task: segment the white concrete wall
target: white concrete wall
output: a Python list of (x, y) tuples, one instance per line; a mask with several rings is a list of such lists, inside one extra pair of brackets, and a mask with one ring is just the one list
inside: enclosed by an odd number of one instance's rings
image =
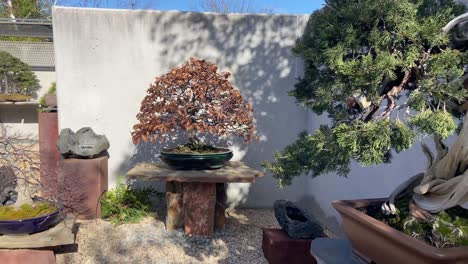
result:
[[(56, 7), (53, 12), (54, 39), (55, 47), (60, 127), (75, 130), (88, 125), (98, 133), (106, 135), (110, 141), (110, 186), (114, 185), (116, 179), (137, 162), (154, 160), (157, 154), (158, 145), (143, 146), (137, 149), (132, 145), (130, 133), (146, 90), (154, 78), (183, 63), (190, 57), (203, 58), (219, 65), (221, 70), (233, 73), (232, 83), (239, 88), (244, 97), (253, 102), (261, 140), (251, 145), (240, 145), (235, 148), (236, 158), (259, 170), (261, 160), (272, 160), (272, 154), (294, 140), (300, 131), (307, 129), (307, 111), (296, 106), (293, 99), (286, 93), (294, 87), (295, 79), (302, 71), (299, 61), (289, 51), (303, 32), (308, 16), (230, 15), (199, 13), (89, 9)], [(286, 190), (279, 190), (274, 179), (269, 175), (253, 184), (230, 184), (228, 191), (229, 201), (248, 207), (270, 207), (275, 199), (286, 198), (295, 201), (302, 199), (307, 187), (307, 178), (302, 178)]]
[[(302, 74), (301, 63), (292, 56), (290, 50), (296, 38), (301, 36), (308, 16), (227, 15), (174, 12), (109, 10), (68, 8), (59, 7), (53, 11), (60, 127), (76, 129), (85, 126), (91, 126), (99, 133), (106, 134), (111, 143), (110, 154), (110, 181), (113, 185), (117, 176), (123, 174), (138, 161), (155, 160), (158, 146), (152, 145), (136, 149), (131, 142), (130, 133), (146, 89), (153, 78), (184, 62), (191, 56), (207, 59), (219, 65), (221, 69), (233, 72), (233, 84), (239, 88), (244, 96), (253, 102), (262, 140), (249, 146), (241, 146), (236, 149), (236, 158), (241, 159), (254, 168), (260, 169), (261, 160), (271, 160), (274, 152), (293, 142), (301, 130), (308, 130), (312, 133), (327, 120), (295, 105), (293, 98), (287, 96), (287, 91), (291, 90), (296, 82), (295, 77)], [(305, 176), (295, 179), (293, 185), (279, 191), (270, 175), (252, 185), (235, 184), (229, 187), (229, 200), (247, 207), (270, 207), (274, 200), (285, 198), (298, 202), (310, 210), (326, 225), (339, 232), (340, 218), (330, 204), (332, 200), (345, 199), (386, 197), (397, 186), (408, 177), (425, 170), (425, 157), (417, 146), (410, 150), (395, 156), (392, 164), (364, 168), (354, 162), (349, 178), (341, 178), (333, 174), (323, 175), (313, 179)]]
[[(38, 140), (38, 104), (4, 104), (0, 103), (0, 123), (1, 123), (16, 131), (19, 131), (20, 133), (33, 139)], [(55, 82), (55, 71), (34, 71), (39, 81), (41, 88), (38, 92), (38, 97), (36, 101), (45, 93), (46, 93), (52, 83)]]

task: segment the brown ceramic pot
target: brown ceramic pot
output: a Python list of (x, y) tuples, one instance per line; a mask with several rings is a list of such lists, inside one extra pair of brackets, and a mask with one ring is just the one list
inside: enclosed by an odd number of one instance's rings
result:
[(363, 208), (373, 204), (381, 204), (387, 199), (371, 199), (369, 200), (341, 200), (332, 202), (333, 207), (341, 214), (345, 231), (349, 238), (354, 248), (359, 253), (371, 259), (378, 264), (463, 264), (468, 264), (468, 247), (446, 248), (436, 248), (401, 232), (391, 227), (384, 223), (373, 218), (356, 209)]
[(47, 106), (50, 107), (57, 107), (57, 99), (55, 94), (48, 94), (44, 96), (45, 101)]

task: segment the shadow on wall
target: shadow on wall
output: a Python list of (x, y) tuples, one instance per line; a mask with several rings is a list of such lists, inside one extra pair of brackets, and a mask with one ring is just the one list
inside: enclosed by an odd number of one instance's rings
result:
[[(148, 36), (150, 41), (164, 48), (157, 57), (162, 58), (155, 63), (168, 70), (183, 63), (191, 56), (205, 59), (218, 65), (222, 71), (229, 71), (233, 74), (231, 81), (241, 92), (245, 99), (252, 103), (254, 108), (259, 141), (247, 146), (238, 141), (231, 142), (235, 153), (234, 160), (241, 160), (253, 168), (261, 170), (261, 161), (272, 159), (273, 153), (293, 141), (299, 132), (307, 129), (307, 112), (295, 105), (294, 99), (287, 96), (287, 91), (292, 90), (298, 75), (303, 72), (301, 62), (290, 52), (296, 40), (300, 36), (307, 21), (307, 16), (277, 16), (241, 15), (228, 15), (182, 12), (168, 12), (158, 13), (141, 11), (138, 17), (145, 23), (152, 20)], [(305, 190), (305, 185), (299, 180), (292, 186), (284, 190), (278, 190), (274, 179), (269, 175), (254, 184), (231, 184), (228, 189), (230, 202), (236, 204), (245, 204), (249, 207), (270, 207), (275, 199), (287, 198), (296, 201)], [(124, 174), (138, 162), (149, 162), (156, 161), (161, 145), (157, 144), (141, 144), (136, 147), (134, 154), (121, 164), (118, 170), (120, 174)]]

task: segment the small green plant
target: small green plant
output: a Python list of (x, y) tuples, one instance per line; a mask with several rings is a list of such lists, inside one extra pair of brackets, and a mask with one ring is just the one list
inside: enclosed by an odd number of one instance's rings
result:
[(132, 184), (123, 183), (123, 177), (118, 180), (116, 187), (110, 190), (101, 198), (102, 212), (102, 217), (110, 219), (111, 223), (116, 224), (135, 223), (141, 221), (144, 217), (151, 216), (156, 216), (156, 214), (150, 210), (151, 204), (151, 197), (161, 197), (163, 194), (149, 187), (145, 188), (133, 188)]
[(52, 109), (48, 108), (47, 103), (46, 105), (45, 95), (51, 95), (56, 94), (56, 84), (54, 81), (49, 88), (46, 94), (43, 95), (39, 100), (39, 106), (38, 111), (41, 112), (50, 112), (51, 110)]

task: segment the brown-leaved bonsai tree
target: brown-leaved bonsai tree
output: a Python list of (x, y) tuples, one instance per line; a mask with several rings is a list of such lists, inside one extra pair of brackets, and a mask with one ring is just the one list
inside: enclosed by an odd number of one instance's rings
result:
[(255, 135), (255, 129), (252, 106), (244, 100), (239, 91), (232, 86), (228, 80), (230, 72), (218, 72), (218, 67), (204, 60), (191, 58), (188, 62), (180, 67), (174, 68), (170, 72), (155, 79), (154, 83), (150, 85), (146, 96), (142, 101), (140, 111), (137, 116), (138, 124), (134, 125), (132, 135), (133, 141), (136, 145), (141, 140), (145, 142), (163, 141), (170, 135), (185, 131), (188, 136), (188, 143), (167, 151), (175, 153), (193, 153), (218, 152), (223, 150), (207, 145), (199, 139), (205, 135), (212, 135), (222, 138), (232, 135), (242, 138), (249, 143)]

